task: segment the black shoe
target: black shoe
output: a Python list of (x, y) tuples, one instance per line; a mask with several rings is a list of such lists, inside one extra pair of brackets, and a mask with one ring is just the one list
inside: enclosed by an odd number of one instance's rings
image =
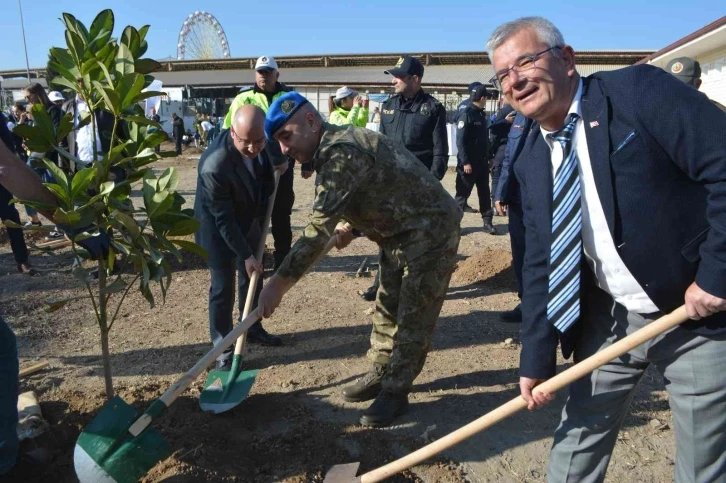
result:
[(369, 302), (372, 302), (376, 300), (377, 293), (379, 286), (380, 285), (375, 284), (371, 286), (367, 289), (367, 290), (361, 293), (360, 294), (363, 299)]
[(522, 317), (521, 304), (509, 311), (505, 311), (500, 314), (500, 321), (507, 323), (522, 323)]
[(389, 426), (394, 420), (397, 417), (407, 413), (409, 406), (408, 398), (407, 394), (394, 394), (388, 391), (382, 391), (375, 400), (370, 407), (365, 410), (359, 421), (363, 426), (378, 427)]
[(479, 210), (477, 210), (473, 208), (467, 204), (465, 204), (463, 210), (464, 212), (473, 213), (479, 213)]
[(386, 366), (379, 364), (374, 364), (373, 368), (367, 373), (362, 376), (355, 384), (345, 387), (342, 392), (343, 398), (349, 402), (360, 402), (375, 399), (382, 390), (381, 381), (386, 371)]
[(484, 232), (492, 235), (496, 234), (496, 230), (493, 225), (491, 219), (485, 219), (483, 222), (483, 226)]
[(231, 366), (232, 364), (231, 359), (227, 358), (229, 359), (217, 360), (216, 365), (216, 370), (219, 371), (229, 372), (231, 370)]
[(251, 343), (255, 343), (260, 344), (266, 346), (282, 346), (282, 339), (278, 336), (270, 334), (260, 325), (259, 327), (249, 329), (247, 335), (247, 340)]

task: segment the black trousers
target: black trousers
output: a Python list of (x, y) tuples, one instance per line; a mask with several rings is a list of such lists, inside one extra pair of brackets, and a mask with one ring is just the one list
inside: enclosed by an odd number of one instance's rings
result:
[[(233, 312), (235, 300), (235, 288), (237, 292), (237, 303), (241, 319), (249, 287), (249, 281), (243, 261), (239, 264), (232, 263), (226, 268), (210, 268), (211, 282), (209, 296), (209, 311), (210, 333), (213, 345), (217, 344), (233, 329)], [(260, 278), (255, 295), (252, 309), (257, 307), (258, 300), (263, 284)], [(229, 359), (234, 346), (230, 346), (217, 360)], [(261, 327), (261, 322), (257, 321), (249, 330), (253, 331)], [(235, 275), (237, 275), (237, 283), (235, 284)]]
[(525, 231), (523, 219), (523, 212), (521, 202), (508, 204), (509, 226), (510, 240), (513, 260), (512, 263), (517, 281), (518, 295), (521, 298), (523, 291), (522, 272), (524, 260), (525, 246)]
[[(235, 298), (235, 288), (237, 292), (237, 303), (241, 320), (250, 282), (245, 269), (244, 260), (238, 260), (233, 257), (225, 267), (210, 267), (211, 282), (209, 296), (209, 316), (210, 334), (213, 345), (217, 344), (233, 329), (233, 313)], [(246, 237), (248, 243), (253, 252), (257, 250), (262, 230), (260, 218), (259, 225), (253, 225)], [(259, 297), (263, 283), (260, 277), (255, 294), (251, 310), (257, 307)], [(232, 345), (217, 359), (223, 360), (231, 357)], [(260, 320), (250, 327), (249, 331), (259, 330), (262, 326)], [(235, 275), (237, 280), (235, 285)]]
[[(24, 238), (24, 233), (22, 229), (6, 227), (11, 245), (11, 249), (17, 264), (27, 263), (28, 259), (28, 250)], [(0, 185), (0, 217), (3, 221), (8, 220), (20, 224), (20, 217), (15, 205), (10, 205), (9, 203), (13, 196), (7, 189)]]
[(277, 269), (291, 249), (292, 239), (291, 216), (295, 198), (293, 187), (294, 175), (294, 161), (291, 160), (285, 174), (280, 178), (275, 201), (271, 217), (271, 228), (270, 230), (274, 240), (274, 251), (275, 269)]
[[(506, 148), (506, 144), (500, 146), (495, 155), (492, 164), (491, 174), (492, 182), (492, 196), (496, 190), (499, 180), (501, 172), (501, 168), (502, 164), (505, 154)], [(491, 205), (493, 206), (493, 201), (495, 200), (491, 199)]]
[(482, 169), (471, 174), (465, 174), (461, 168), (457, 168), (456, 189), (455, 201), (463, 211), (465, 205), (474, 187), (476, 186), (480, 208), (480, 212), (483, 218), (491, 218), (493, 213), (491, 208), (489, 180), (489, 173), (487, 169)]
[(182, 137), (180, 136), (176, 136), (174, 140), (175, 140), (175, 149), (177, 154), (182, 154)]

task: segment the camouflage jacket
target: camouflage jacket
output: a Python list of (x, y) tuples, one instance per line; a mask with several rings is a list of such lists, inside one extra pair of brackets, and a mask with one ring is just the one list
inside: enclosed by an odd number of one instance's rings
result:
[(312, 161), (316, 174), (316, 193), (310, 222), (277, 272), (281, 276), (299, 279), (312, 265), (324, 248), (339, 221), (346, 220), (382, 248), (388, 256), (402, 264), (440, 246), (458, 232), (462, 213), (453, 198), (423, 164), (400, 144), (378, 133), (362, 128), (350, 126), (335, 126), (325, 123), (319, 147)]

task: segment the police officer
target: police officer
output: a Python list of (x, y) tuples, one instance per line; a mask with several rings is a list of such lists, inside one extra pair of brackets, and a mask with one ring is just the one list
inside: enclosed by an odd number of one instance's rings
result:
[[(422, 90), (421, 83), (425, 68), (416, 58), (405, 56), (399, 59), (395, 67), (384, 72), (393, 76), (392, 83), (396, 94), (383, 104), (380, 132), (400, 142), (421, 161), (428, 170), (439, 180), (443, 179), (448, 163), (448, 143), (446, 125), (446, 112), (444, 106), (433, 97)], [(374, 301), (379, 284), (377, 275), (373, 285), (360, 295), (367, 301)]]
[(476, 81), (468, 85), (467, 91), (470, 95), (465, 99), (458, 105), (456, 113), (454, 117), (454, 120), (456, 123), (461, 115), (471, 103), (471, 97), (476, 89), (484, 84), (480, 82)]
[(392, 83), (396, 94), (383, 104), (380, 132), (400, 142), (420, 160), (432, 173), (440, 181), (446, 172), (448, 160), (448, 144), (446, 126), (446, 114), (444, 106), (433, 97), (422, 90), (421, 85), (425, 67), (416, 59), (409, 56), (401, 57), (395, 67), (384, 72), (393, 76)]
[[(223, 124), (223, 129), (228, 129), (231, 125), (234, 114), (239, 107), (245, 104), (252, 104), (258, 106), (266, 113), (274, 100), (291, 90), (279, 81), (278, 65), (272, 56), (262, 56), (257, 59), (255, 67), (255, 85), (241, 91), (233, 101), (228, 112)], [(274, 251), (275, 269), (277, 269), (284, 258), (290, 250), (292, 243), (291, 216), (294, 199), (293, 183), (294, 177), (293, 170), (294, 160), (290, 160), (290, 165), (284, 175), (280, 178), (271, 219), (271, 231), (274, 241)], [(267, 144), (266, 151), (275, 166), (279, 165), (282, 157), (287, 158), (280, 152), (278, 143), (273, 141)], [(302, 176), (307, 179), (312, 173), (312, 168), (307, 165), (302, 165)]]
[(489, 171), (487, 158), (488, 152), (488, 135), (487, 122), (483, 111), (486, 101), (486, 90), (483, 85), (475, 88), (471, 95), (470, 103), (460, 115), (457, 127), (457, 146), (458, 150), (457, 161), (456, 194), (455, 200), (463, 212), (468, 198), (476, 185), (485, 233), (493, 234), (497, 233), (492, 224), (493, 212), (490, 205)]
[[(498, 185), (500, 175), (509, 133), (516, 114), (514, 110), (509, 104), (505, 104), (493, 117), (489, 126), (491, 141), (490, 146), (491, 168), (492, 188)], [(495, 201), (492, 198), (492, 207)]]

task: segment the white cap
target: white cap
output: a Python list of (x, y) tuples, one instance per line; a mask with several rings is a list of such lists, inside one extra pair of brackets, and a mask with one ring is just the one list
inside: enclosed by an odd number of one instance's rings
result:
[(340, 88), (336, 91), (335, 98), (336, 100), (343, 99), (352, 95), (357, 95), (358, 93), (357, 91), (353, 90), (346, 86)]
[(278, 70), (278, 66), (274, 58), (270, 56), (262, 56), (257, 59), (255, 67), (256, 71), (268, 69)]
[(48, 95), (49, 99), (53, 102), (60, 101), (65, 101), (65, 99), (61, 93), (57, 91), (52, 91), (48, 93)]

